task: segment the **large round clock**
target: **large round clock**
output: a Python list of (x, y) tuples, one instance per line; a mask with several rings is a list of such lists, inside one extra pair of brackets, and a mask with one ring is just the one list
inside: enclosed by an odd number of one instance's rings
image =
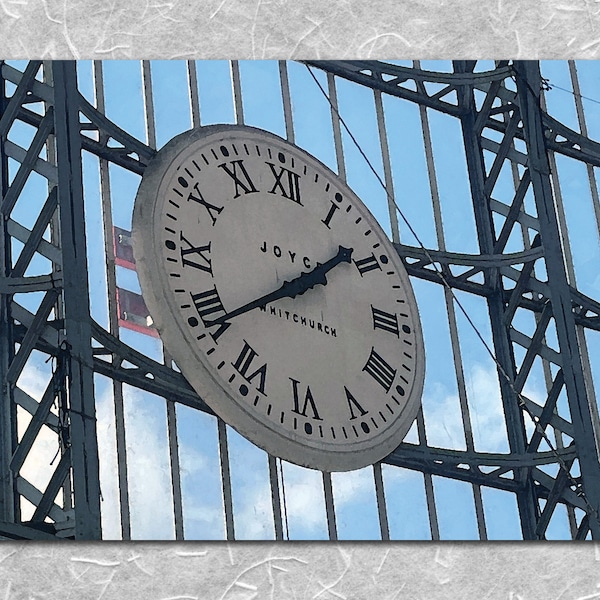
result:
[(384, 232), (357, 196), (327, 167), (299, 148), (270, 133), (246, 126), (216, 125), (189, 131), (174, 138), (159, 152), (145, 171), (136, 200), (133, 221), (134, 253), (144, 298), (164, 343), (185, 377), (210, 407), (241, 434), (270, 453), (297, 464), (327, 471), (347, 471), (381, 460), (398, 446), (417, 414), (424, 378), (424, 352), (418, 311), (406, 271)]

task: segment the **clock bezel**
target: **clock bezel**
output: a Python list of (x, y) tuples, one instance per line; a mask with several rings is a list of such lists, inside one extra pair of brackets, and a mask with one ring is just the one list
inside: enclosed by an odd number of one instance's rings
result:
[[(364, 467), (381, 460), (396, 448), (410, 428), (419, 409), (424, 382), (425, 362), (424, 348), (419, 314), (413, 290), (407, 273), (391, 243), (375, 218), (353, 190), (325, 165), (306, 151), (276, 135), (253, 127), (238, 125), (209, 125), (180, 134), (167, 143), (147, 166), (135, 200), (132, 234), (135, 261), (144, 299), (163, 342), (186, 378), (199, 395), (214, 412), (250, 441), (271, 454), (299, 465), (324, 471), (348, 471)], [(279, 432), (258, 418), (258, 413), (249, 412), (228, 390), (198, 347), (187, 341), (187, 327), (176, 315), (166, 273), (162, 267), (165, 259), (160, 239), (159, 215), (167, 198), (158, 197), (162, 182), (184, 155), (189, 155), (194, 145), (206, 145), (209, 138), (220, 135), (211, 144), (231, 138), (232, 133), (258, 137), (262, 141), (293, 152), (336, 184), (351, 198), (359, 211), (386, 241), (400, 278), (406, 286), (405, 292), (412, 319), (416, 349), (415, 370), (412, 388), (407, 390), (408, 398), (404, 407), (385, 430), (367, 440), (349, 442), (344, 450), (320, 440), (311, 440), (313, 445), (306, 445), (302, 437), (290, 431)]]

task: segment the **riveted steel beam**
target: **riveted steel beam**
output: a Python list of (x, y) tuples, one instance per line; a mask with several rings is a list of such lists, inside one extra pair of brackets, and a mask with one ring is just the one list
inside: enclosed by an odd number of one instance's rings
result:
[(555, 206), (552, 192), (545, 134), (540, 103), (540, 79), (539, 66), (536, 62), (518, 61), (515, 65), (518, 95), (530, 162), (531, 178), (540, 226), (540, 233), (545, 252), (545, 263), (550, 289), (550, 298), (562, 360), (563, 373), (578, 452), (579, 461), (585, 493), (588, 503), (589, 525), (593, 539), (600, 539), (600, 464), (593, 423), (589, 405), (571, 301), (571, 293), (568, 283), (563, 258)]

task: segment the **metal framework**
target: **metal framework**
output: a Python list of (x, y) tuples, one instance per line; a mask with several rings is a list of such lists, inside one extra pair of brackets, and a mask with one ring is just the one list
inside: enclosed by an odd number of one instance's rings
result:
[[(600, 145), (587, 138), (583, 110), (579, 111), (581, 135), (545, 113), (539, 65), (534, 62), (501, 62), (491, 71), (475, 72), (475, 62), (456, 61), (453, 73), (438, 73), (373, 61), (318, 62), (305, 63), (326, 72), (339, 174), (345, 176), (341, 122), (337, 113), (336, 82), (340, 77), (373, 90), (394, 241), (410, 275), (443, 286), (466, 444), (464, 451), (432, 447), (427, 442), (423, 413), (417, 418), (418, 443), (403, 442), (383, 463), (422, 472), (432, 538), (440, 539), (433, 480), (437, 476), (471, 483), (480, 540), (488, 538), (481, 488), (492, 488), (516, 495), (522, 539), (543, 539), (557, 506), (566, 506), (573, 539), (600, 538), (600, 478), (598, 413), (586, 343), (585, 330), (600, 331), (600, 302), (577, 291), (570, 255), (554, 155), (568, 156), (587, 166), (596, 210), (600, 211), (593, 168), (600, 165)], [(131, 538), (123, 399), (123, 383), (166, 398), (175, 536), (185, 538), (175, 406), (179, 403), (212, 414), (165, 355), (162, 364), (126, 345), (119, 337), (109, 166), (114, 164), (140, 176), (157, 148), (150, 65), (142, 63), (147, 141), (138, 140), (105, 117), (102, 63), (95, 63), (95, 107), (78, 92), (75, 63), (31, 61), (22, 72), (5, 63), (0, 70), (0, 158), (2, 265), (0, 280), (0, 376), (2, 382), (0, 536), (16, 539), (101, 538), (100, 482), (94, 396), (94, 372), (113, 381), (122, 538)], [(411, 246), (400, 242), (382, 97), (393, 96), (418, 105), (426, 157), (438, 248)], [(484, 298), (489, 315), (510, 453), (483, 453), (475, 449), (458, 334), (456, 291)], [(451, 116), (460, 122), (479, 244), (479, 254), (447, 252), (428, 118), (433, 110)], [(98, 157), (109, 297), (109, 323), (106, 329), (90, 318), (82, 170), (82, 153)], [(226, 538), (236, 538), (226, 426), (217, 421)], [(32, 484), (25, 468), (28, 457), (43, 435), (52, 438), (57, 457), (48, 456), (44, 484)], [(275, 458), (268, 456), (275, 539), (284, 539), (282, 470)], [(35, 356), (53, 367), (47, 384), (37, 397), (23, 388), (20, 379)], [(381, 539), (389, 539), (388, 507), (395, 499), (386, 493), (381, 463), (373, 466)], [(524, 390), (535, 362), (543, 364), (547, 394), (540, 402), (526, 397)], [(323, 473), (323, 491), (330, 539), (337, 539), (336, 514), (330, 473)], [(279, 65), (287, 139), (295, 140), (286, 62)], [(196, 67), (188, 63), (193, 126), (200, 125)], [(236, 119), (244, 122), (238, 63), (231, 63)], [(13, 128), (25, 124), (34, 132), (27, 148), (12, 141)], [(523, 331), (515, 315), (520, 309), (535, 318), (534, 334)], [(509, 169), (515, 185), (510, 196), (498, 183), (501, 169)], [(507, 241), (516, 230), (522, 240), (523, 251), (507, 252)], [(27, 276), (28, 266), (36, 260), (48, 265), (47, 274)], [(31, 179), (43, 183), (43, 200), (31, 202)], [(22, 221), (26, 202), (35, 213), (29, 227)]]

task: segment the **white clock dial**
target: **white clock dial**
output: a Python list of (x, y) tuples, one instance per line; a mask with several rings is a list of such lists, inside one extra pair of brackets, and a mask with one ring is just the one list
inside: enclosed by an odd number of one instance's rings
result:
[(270, 453), (300, 465), (334, 472), (359, 468), (383, 458), (399, 444), (417, 414), (424, 377), (424, 352), (418, 312), (407, 274), (391, 243), (361, 201), (334, 173), (304, 151), (274, 135), (250, 127), (221, 125), (206, 127), (180, 135), (166, 145), (147, 168), (136, 199), (133, 231), (134, 251), (144, 297), (163, 340), (185, 377), (212, 409), (247, 438)]

